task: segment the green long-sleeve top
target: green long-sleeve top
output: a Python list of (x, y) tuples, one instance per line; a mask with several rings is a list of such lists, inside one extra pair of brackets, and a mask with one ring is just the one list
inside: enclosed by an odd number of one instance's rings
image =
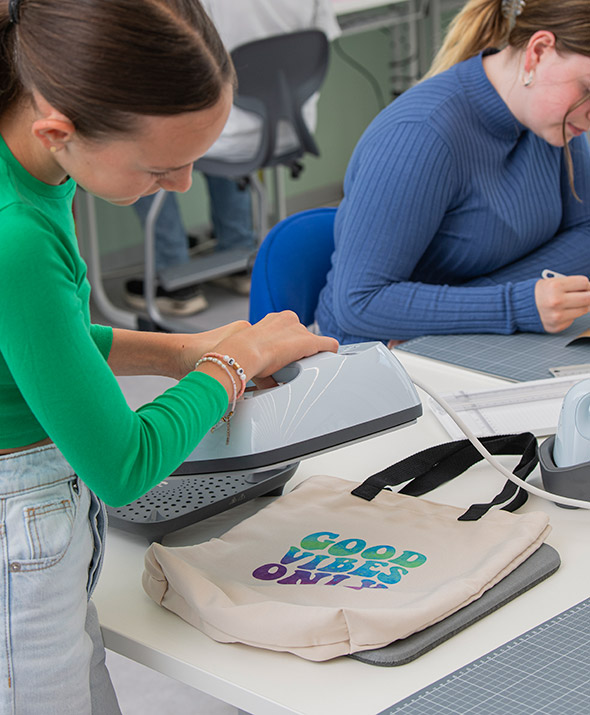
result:
[(229, 404), (224, 386), (206, 374), (192, 372), (152, 402), (134, 411), (129, 408), (107, 361), (112, 342), (112, 328), (91, 324), (89, 306), (90, 287), (76, 241), (72, 202), (76, 186), (71, 178), (59, 186), (46, 185), (29, 174), (17, 161), (0, 136), (0, 449), (21, 447), (50, 437), (82, 480), (108, 504), (118, 507), (139, 497), (171, 473), (197, 445), (208, 429), (220, 419)]

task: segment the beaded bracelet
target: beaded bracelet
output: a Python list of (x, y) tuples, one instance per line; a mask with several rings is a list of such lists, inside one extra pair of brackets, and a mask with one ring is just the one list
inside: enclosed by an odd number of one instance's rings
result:
[(241, 390), (240, 395), (238, 395), (236, 383), (231, 371), (226, 364), (212, 354), (206, 354), (196, 362), (195, 369), (205, 362), (210, 362), (217, 365), (223, 369), (230, 379), (233, 390), (233, 394), (231, 406), (228, 412), (224, 415), (220, 421), (211, 428), (212, 433), (222, 422), (226, 424), (227, 431), (226, 444), (229, 444), (230, 436), (230, 422), (231, 418), (235, 412), (236, 403), (239, 396), (243, 393), (243, 389)]
[(238, 364), (236, 360), (228, 355), (223, 355), (216, 353), (206, 353), (205, 356), (209, 356), (221, 360), (235, 371), (241, 381), (241, 388), (238, 393), (237, 398), (239, 399), (244, 393), (247, 381), (247, 377), (245, 372), (242, 367)]

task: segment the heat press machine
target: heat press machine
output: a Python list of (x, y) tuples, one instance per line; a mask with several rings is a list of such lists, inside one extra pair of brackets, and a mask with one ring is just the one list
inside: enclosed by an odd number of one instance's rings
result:
[(414, 385), (397, 359), (383, 344), (374, 342), (342, 346), (337, 353), (321, 353), (288, 365), (274, 375), (277, 386), (262, 390), (247, 391), (239, 402), (231, 421), (229, 440), (224, 426), (209, 432), (185, 461), (170, 477), (139, 499), (124, 507), (108, 508), (110, 525), (131, 532), (143, 534), (151, 541), (159, 541), (167, 534), (216, 514), (258, 496), (279, 494), (285, 484), (294, 474), (301, 460), (414, 423), (422, 413), (422, 406)]

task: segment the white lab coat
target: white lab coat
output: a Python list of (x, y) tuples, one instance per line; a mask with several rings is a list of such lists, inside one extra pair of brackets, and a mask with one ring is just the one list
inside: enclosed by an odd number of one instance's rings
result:
[[(269, 36), (306, 29), (316, 28), (322, 30), (331, 41), (340, 35), (340, 30), (330, 0), (201, 0), (203, 6), (213, 21), (225, 45), (229, 51), (240, 45)], [(225, 158), (237, 161), (247, 160), (254, 155), (258, 147), (262, 120), (255, 114), (240, 109), (233, 106), (222, 134), (206, 155), (210, 158)], [(285, 121), (279, 128), (277, 143), (277, 153), (282, 152), (297, 144), (293, 129)], [(311, 132), (315, 130), (317, 118), (317, 103), (319, 96), (316, 92), (303, 106), (303, 116)]]

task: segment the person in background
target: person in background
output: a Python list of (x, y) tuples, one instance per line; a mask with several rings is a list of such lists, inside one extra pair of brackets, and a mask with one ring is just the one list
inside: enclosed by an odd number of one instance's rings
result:
[[(335, 220), (335, 247), (331, 269), (315, 315), (319, 330), (346, 343), (369, 340), (396, 341), (427, 334), (559, 332), (590, 309), (590, 153), (586, 132), (590, 127), (590, 17), (587, 0), (470, 0), (456, 17), (426, 79), (410, 89), (377, 116), (358, 143), (347, 170), (342, 201)], [(544, 268), (565, 275), (541, 279)]]
[[(340, 35), (340, 29), (333, 10), (331, 0), (203, 0), (203, 5), (216, 27), (228, 51), (240, 45), (270, 36), (312, 28), (321, 29), (331, 41)], [(239, 247), (254, 252), (256, 248), (250, 191), (241, 189), (237, 182), (231, 179), (205, 175), (210, 204), (211, 223), (216, 241), (216, 250), (222, 251)], [(261, 118), (257, 115), (233, 106), (222, 134), (206, 156), (210, 158), (246, 161), (256, 153), (261, 132)], [(189, 261), (188, 239), (176, 199), (173, 195), (167, 197), (156, 225), (156, 266), (159, 270)], [(156, 298), (159, 308), (164, 312), (179, 315), (188, 315), (206, 309), (207, 301), (200, 286), (194, 285), (173, 291), (166, 291), (158, 285)], [(216, 283), (243, 295), (249, 295), (249, 273), (240, 273), (217, 279)], [(125, 298), (129, 304), (138, 309), (145, 309), (143, 282), (137, 278), (126, 283)], [(292, 128), (286, 122), (277, 136), (277, 151), (282, 153), (298, 143)], [(316, 128), (318, 92), (303, 107), (304, 117), (312, 133)], [(135, 204), (137, 214), (144, 225), (152, 199), (146, 197)]]
[[(227, 426), (248, 378), (267, 386), (277, 368), (304, 356), (338, 348), (336, 341), (310, 334), (292, 313), (271, 314), (254, 326), (242, 321), (196, 335), (137, 332), (90, 324), (90, 288), (78, 249), (71, 205), (77, 184), (115, 205), (128, 205), (161, 189), (186, 191), (191, 185), (193, 163), (209, 149), (221, 132), (232, 105), (234, 74), (231, 59), (198, 0), (0, 0), (0, 453), (0, 574), (2, 588), (0, 712), (27, 715), (121, 715), (105, 664), (98, 617), (90, 598), (100, 571), (105, 530), (104, 502), (117, 507), (139, 498), (177, 468), (209, 430), (221, 421)], [(129, 408), (114, 375), (161, 374), (179, 381), (164, 393), (135, 411)]]

